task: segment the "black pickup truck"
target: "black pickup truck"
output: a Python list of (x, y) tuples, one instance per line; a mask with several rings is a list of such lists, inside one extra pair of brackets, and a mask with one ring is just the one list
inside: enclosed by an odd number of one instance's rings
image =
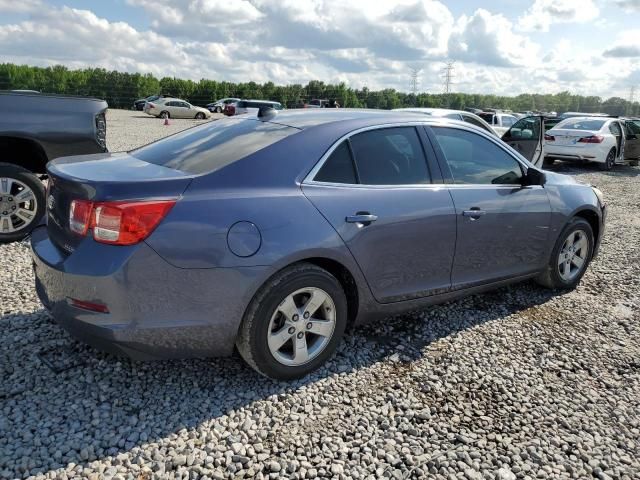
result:
[(103, 100), (81, 97), (44, 94), (26, 91), (0, 91), (0, 244), (22, 239), (40, 222), (46, 210), (45, 188), (43, 182), (48, 161), (63, 156), (106, 152), (106, 117), (107, 103)]

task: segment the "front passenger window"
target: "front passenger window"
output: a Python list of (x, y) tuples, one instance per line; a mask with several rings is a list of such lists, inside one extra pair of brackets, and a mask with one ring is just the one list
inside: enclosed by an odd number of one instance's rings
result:
[(509, 154), (493, 142), (480, 135), (465, 130), (441, 127), (432, 127), (452, 174), (454, 183), (459, 184), (521, 184), (523, 173), (519, 163)]

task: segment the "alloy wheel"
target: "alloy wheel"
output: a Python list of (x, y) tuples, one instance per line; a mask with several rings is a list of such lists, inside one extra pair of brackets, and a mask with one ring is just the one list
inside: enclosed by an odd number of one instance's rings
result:
[(13, 178), (3, 177), (0, 180), (0, 233), (4, 234), (13, 233), (24, 229), (32, 223), (36, 217), (37, 207), (38, 207), (35, 194), (30, 187), (21, 181)]
[(318, 356), (326, 347), (329, 343), (336, 327), (336, 310), (334, 302), (330, 295), (320, 288), (314, 287), (309, 287), (297, 290), (286, 297), (278, 306), (272, 316), (269, 324), (267, 341), (269, 350), (274, 358), (281, 364), (289, 366), (298, 366), (306, 364)]
[(562, 280), (566, 282), (570, 282), (580, 275), (586, 266), (587, 262), (587, 257), (589, 253), (589, 242), (586, 233), (581, 230), (575, 230), (568, 235), (563, 244), (558, 257), (558, 273)]

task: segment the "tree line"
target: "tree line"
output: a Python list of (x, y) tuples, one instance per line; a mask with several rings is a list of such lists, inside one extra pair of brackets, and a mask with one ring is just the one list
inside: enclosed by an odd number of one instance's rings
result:
[(72, 70), (64, 66), (40, 67), (2, 63), (0, 67), (0, 90), (26, 89), (49, 93), (89, 96), (105, 99), (111, 108), (131, 108), (134, 100), (158, 93), (174, 96), (202, 106), (221, 98), (230, 97), (262, 99), (278, 101), (290, 109), (316, 98), (336, 100), (342, 107), (387, 109), (407, 107), (438, 107), (461, 109), (468, 107), (506, 109), (517, 111), (554, 111), (560, 113), (566, 111), (599, 112), (614, 115), (640, 115), (640, 103), (614, 97), (606, 99), (596, 96), (575, 95), (568, 92), (553, 94), (522, 94), (515, 96), (502, 96), (482, 94), (448, 93), (405, 93), (394, 89), (372, 90), (366, 88), (354, 89), (344, 83), (328, 84), (314, 79), (306, 84), (276, 85), (272, 82), (261, 83), (251, 82), (236, 83), (206, 79), (197, 81), (168, 77), (158, 78), (150, 74), (110, 71), (100, 68), (91, 68)]

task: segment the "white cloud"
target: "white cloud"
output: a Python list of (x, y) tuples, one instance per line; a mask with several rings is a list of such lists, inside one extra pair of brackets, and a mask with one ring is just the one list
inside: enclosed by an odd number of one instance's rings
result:
[(528, 8), (524, 15), (518, 19), (518, 25), (520, 29), (527, 31), (549, 31), (550, 25), (558, 23), (578, 23), (590, 21), (598, 17), (599, 13), (599, 9), (593, 0), (535, 0), (532, 6)]
[(640, 58), (640, 29), (635, 29), (620, 32), (612, 46), (606, 49), (603, 53), (604, 57), (617, 58)]
[(43, 6), (41, 0), (0, 0), (0, 12), (15, 13), (29, 13), (37, 10)]
[(515, 34), (511, 22), (502, 15), (494, 15), (483, 9), (479, 9), (470, 17), (463, 15), (458, 21), (449, 41), (449, 54), (452, 58), (464, 61), (500, 67), (531, 66), (538, 62), (540, 47), (527, 37)]
[(614, 2), (617, 6), (621, 7), (627, 11), (632, 12), (640, 12), (640, 0), (614, 0)]

